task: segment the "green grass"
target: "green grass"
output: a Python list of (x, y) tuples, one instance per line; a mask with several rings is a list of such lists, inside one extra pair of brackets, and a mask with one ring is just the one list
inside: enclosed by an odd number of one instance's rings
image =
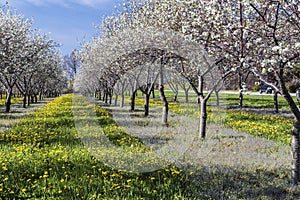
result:
[[(273, 95), (252, 95), (244, 94), (243, 97), (243, 106), (247, 106), (250, 107), (252, 106), (266, 108), (273, 108), (274, 106), (273, 99)], [(237, 94), (227, 94), (221, 93), (220, 95), (220, 99), (219, 99), (221, 104), (232, 105), (238, 105), (239, 101), (239, 95)], [(285, 100), (282, 96), (278, 95), (278, 103), (279, 109), (286, 110), (290, 110)], [(189, 94), (189, 101), (192, 102), (197, 102), (197, 98), (194, 92), (190, 91)], [(165, 94), (167, 98), (169, 101), (173, 101), (174, 97), (174, 93), (170, 91), (166, 91)], [(184, 102), (185, 100), (185, 96), (184, 92), (179, 92), (178, 97), (178, 101), (180, 102)], [(214, 93), (213, 93), (209, 100), (209, 104), (215, 105), (216, 101), (216, 97)], [(159, 97), (159, 92), (155, 90), (155, 95), (158, 99)], [(297, 102), (296, 96), (292, 98)]]
[[(145, 152), (149, 150), (136, 138), (128, 135), (124, 129), (116, 126), (114, 120), (109, 112), (102, 108), (92, 106), (81, 98), (68, 95), (57, 99), (23, 119), (7, 133), (0, 135), (0, 199), (131, 199), (238, 199), (294, 199), (300, 196), (296, 189), (288, 187), (288, 178), (286, 170), (276, 169), (269, 171), (259, 168), (249, 170), (240, 167), (230, 168), (220, 165), (208, 169), (199, 167), (197, 171), (183, 171), (172, 165), (153, 172), (143, 173), (132, 173), (111, 167), (99, 157), (94, 155), (88, 147), (84, 147), (84, 139), (90, 138), (99, 140), (103, 134), (119, 149), (129, 154), (133, 152)], [(75, 123), (84, 123), (86, 119), (89, 123), (88, 130), (94, 130), (94, 119), (101, 123), (102, 132), (92, 132), (88, 134), (77, 132), (78, 128)], [(74, 115), (72, 106), (74, 98), (82, 103), (76, 109), (80, 115)], [(96, 118), (85, 113), (88, 109), (95, 110)], [(99, 153), (112, 155), (111, 152), (104, 151)]]
[[(6, 106), (5, 105), (6, 98), (5, 100), (6, 96), (4, 94), (1, 100), (0, 98), (0, 107), (2, 106)], [(12, 104), (18, 103), (18, 102), (22, 101), (22, 98), (12, 98), (11, 101)]]
[[(222, 125), (256, 136), (261, 137), (279, 142), (283, 144), (290, 144), (291, 136), (290, 138), (293, 122), (295, 121), (278, 116), (258, 115), (254, 113), (226, 110), (219, 108), (212, 107), (208, 107), (208, 123), (214, 123)], [(195, 118), (199, 118), (200, 114), (199, 107), (197, 104), (187, 104), (183, 103), (169, 102), (169, 108), (170, 112), (172, 112), (183, 115)], [(161, 107), (161, 100), (150, 100), (150, 106)], [(136, 99), (136, 104), (143, 105), (144, 101), (141, 97), (140, 99)]]
[[(7, 133), (0, 135), (0, 161), (2, 170), (0, 172), (0, 198), (7, 199), (29, 198), (32, 199), (142, 199), (180, 199), (197, 197), (196, 192), (200, 190), (199, 186), (189, 180), (189, 175), (184, 173), (172, 165), (160, 170), (150, 173), (131, 173), (111, 168), (89, 153), (88, 148), (84, 148), (82, 141), (77, 134), (73, 119), (72, 107), (72, 96), (67, 96), (58, 98), (41, 109), (22, 120)], [(110, 114), (106, 110), (96, 107), (95, 110), (102, 125), (105, 135), (115, 144), (122, 147), (128, 151), (147, 151), (139, 140), (128, 135), (114, 124)]]

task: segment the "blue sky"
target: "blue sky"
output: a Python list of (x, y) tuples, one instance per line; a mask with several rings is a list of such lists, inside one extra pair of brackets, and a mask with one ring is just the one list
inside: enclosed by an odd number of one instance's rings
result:
[(95, 26), (100, 24), (102, 16), (108, 16), (112, 14), (114, 10), (114, 6), (121, 2), (121, 0), (0, 0), (0, 5), (4, 5), (6, 1), (7, 1), (12, 8), (14, 8), (21, 13), (27, 18), (31, 18), (34, 20), (33, 27), (41, 29), (41, 33), (51, 33), (50, 37), (59, 43), (63, 45), (59, 50), (64, 54), (69, 54), (74, 48), (80, 48), (80, 44), (83, 41), (89, 41), (97, 32)]

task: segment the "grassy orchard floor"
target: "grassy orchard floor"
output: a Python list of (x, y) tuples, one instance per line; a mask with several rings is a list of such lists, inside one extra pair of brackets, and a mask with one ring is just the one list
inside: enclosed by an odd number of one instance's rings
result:
[[(244, 95), (244, 106), (253, 107), (262, 107), (256, 110), (260, 110), (260, 114), (250, 112), (246, 112), (242, 110), (223, 109), (209, 106), (208, 109), (208, 123), (214, 123), (260, 137), (273, 140), (283, 144), (290, 145), (290, 135), (294, 121), (281, 116), (280, 113), (276, 115), (275, 114), (271, 115), (266, 114), (265, 109), (272, 108), (273, 104), (273, 95)], [(199, 108), (197, 104), (193, 103), (183, 103), (169, 102), (169, 108), (171, 112), (195, 118), (199, 118)], [(220, 100), (220, 104), (236, 105), (238, 102), (238, 95), (234, 94), (222, 94)], [(287, 105), (282, 97), (279, 97), (279, 108), (282, 110), (288, 109)], [(161, 107), (161, 100), (150, 100), (150, 107)], [(136, 99), (136, 104), (143, 105), (144, 101), (142, 98)], [(210, 104), (214, 104), (215, 100), (215, 95), (209, 100)], [(173, 94), (167, 91), (167, 97), (172, 100)], [(182, 95), (180, 92), (179, 100), (184, 100)], [(190, 100), (196, 102), (196, 98), (192, 96)]]
[[(172, 165), (154, 172), (139, 174), (123, 172), (109, 167), (91, 155), (87, 148), (83, 147), (82, 141), (76, 131), (72, 109), (72, 96), (68, 95), (56, 99), (41, 109), (22, 120), (7, 133), (0, 135), (0, 161), (2, 170), (0, 172), (0, 199), (16, 199), (20, 198), (39, 199), (296, 199), (300, 197), (299, 188), (289, 188), (289, 170), (279, 163), (280, 157), (268, 168), (254, 166), (251, 170), (237, 164), (231, 165), (225, 165), (220, 157), (215, 156), (224, 151), (224, 146), (234, 147), (244, 138), (227, 138), (223, 136), (219, 138), (210, 138), (206, 144), (196, 140), (198, 146), (191, 147), (197, 152), (190, 152), (198, 159), (197, 153), (198, 148), (210, 149), (204, 160), (214, 160), (209, 167), (200, 165), (196, 168), (188, 166), (195, 163), (186, 164), (182, 171)], [(106, 110), (99, 107), (94, 107), (83, 101), (82, 106), (95, 110), (104, 133), (115, 145), (129, 152), (144, 152), (149, 150), (136, 138), (128, 135), (124, 129), (117, 127), (111, 115)], [(269, 152), (259, 152), (267, 156), (260, 159), (271, 159), (274, 152), (285, 155), (279, 148), (269, 148)], [(91, 137), (96, 138), (100, 135), (92, 133)], [(261, 140), (261, 147), (265, 146), (266, 142)], [(216, 147), (217, 141), (221, 141)], [(263, 149), (257, 151), (266, 151)]]
[[(231, 129), (227, 129), (209, 125), (207, 139), (203, 141), (195, 138), (187, 150), (183, 148), (187, 145), (183, 142), (177, 140), (181, 138), (178, 134), (188, 135), (191, 130), (197, 130), (197, 120), (190, 118), (187, 120), (180, 115), (170, 113), (170, 122), (169, 127), (161, 127), (158, 125), (160, 121), (161, 109), (151, 107), (150, 116), (137, 118), (144, 114), (138, 105), (136, 112), (128, 112), (129, 107), (120, 108), (114, 107), (110, 108), (117, 123), (125, 127), (133, 135), (140, 138), (148, 147), (154, 149), (164, 148), (164, 150), (174, 148), (176, 154), (184, 153), (175, 161), (175, 165), (184, 171), (193, 171), (191, 179), (201, 187), (201, 199), (298, 199), (295, 197), (300, 197), (299, 188), (290, 188), (289, 180), (290, 168), (290, 148), (286, 146), (261, 138), (249, 136), (248, 134), (239, 133)], [(161, 141), (168, 141), (168, 144), (162, 144)], [(194, 131), (194, 137), (198, 134)]]
[[(0, 175), (0, 198), (7, 199), (29, 198), (36, 199), (151, 199), (190, 199), (199, 197), (201, 192), (199, 186), (189, 181), (189, 175), (181, 172), (173, 166), (170, 166), (152, 173), (138, 174), (123, 172), (111, 168), (102, 163), (90, 154), (88, 150), (83, 147), (82, 143), (75, 130), (72, 109), (72, 96), (67, 96), (58, 98), (22, 120), (7, 133), (0, 135), (0, 161), (2, 169)], [(139, 141), (125, 134), (122, 130), (115, 126), (113, 121), (107, 111), (97, 107), (96, 111), (98, 114), (106, 135), (116, 144), (126, 148), (143, 148)]]
[(0, 132), (2, 132), (6, 131), (19, 121), (20, 119), (29, 113), (35, 110), (41, 106), (42, 106), (44, 102), (40, 102), (37, 104), (33, 104), (28, 108), (24, 109), (22, 106), (22, 102), (21, 104), (22, 98), (12, 98), (11, 100), (12, 106), (11, 104), (11, 109), (10, 113), (6, 113), (5, 110), (5, 96), (4, 94), (2, 99), (0, 99)]

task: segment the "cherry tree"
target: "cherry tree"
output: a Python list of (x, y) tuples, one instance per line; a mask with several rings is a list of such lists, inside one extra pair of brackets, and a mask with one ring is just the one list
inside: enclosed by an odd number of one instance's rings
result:
[[(24, 65), (24, 71), (21, 73), (15, 75), (17, 80), (16, 85), (19, 91), (23, 96), (23, 107), (26, 108), (26, 101), (28, 97), (28, 105), (30, 105), (30, 100), (33, 96), (33, 89), (36, 84), (34, 81), (36, 77), (42, 76), (42, 74), (47, 72), (47, 68), (50, 68), (52, 63), (50, 65), (48, 60), (52, 56), (52, 52), (49, 51), (55, 47), (55, 43), (51, 40), (45, 35), (44, 36), (37, 32), (28, 38), (27, 46), (27, 61)], [(47, 79), (52, 76), (50, 76), (45, 79)], [(47, 65), (44, 63), (47, 62)]]
[[(50, 86), (49, 81), (52, 81), (57, 78), (61, 81), (55, 83), (56, 93), (59, 93), (65, 85), (65, 79), (60, 75), (64, 74), (60, 70), (61, 62), (55, 62), (61, 59), (55, 50), (56, 44), (45, 35), (39, 33), (39, 31), (31, 29), (32, 21), (23, 17), (22, 15), (10, 9), (9, 6), (5, 6), (0, 9), (0, 64), (1, 62), (0, 79), (1, 85), (3, 85), (6, 91), (6, 112), (10, 112), (11, 99), (13, 91), (17, 87), (24, 97), (23, 106), (25, 107), (27, 97), (30, 105), (30, 98), (37, 97), (38, 91)], [(57, 76), (53, 75), (58, 72)], [(47, 80), (48, 84), (44, 84)], [(51, 74), (47, 73), (51, 71)], [(45, 76), (42, 74), (48, 74)], [(47, 90), (51, 90), (49, 87)]]
[[(128, 79), (126, 76), (124, 77), (125, 76), (121, 77), (117, 83), (116, 83), (114, 87), (114, 91), (116, 95), (115, 101), (117, 102), (118, 96), (119, 95), (121, 96), (120, 105), (121, 108), (124, 107), (125, 99), (125, 92), (127, 89), (129, 84)], [(116, 103), (115, 104), (116, 106)]]
[[(152, 65), (156, 61), (158, 65), (157, 69), (163, 77), (163, 66), (175, 59), (181, 65), (174, 65), (179, 74), (189, 83), (201, 102), (201, 125), (200, 133), (201, 137), (205, 137), (207, 113), (206, 112), (206, 104), (212, 92), (231, 72), (230, 68), (225, 69), (226, 63), (226, 58), (219, 56), (215, 59), (207, 59), (202, 55), (211, 53), (208, 48), (208, 44), (202, 48), (200, 44), (190, 39), (200, 37), (199, 33), (195, 35), (185, 32), (185, 23), (195, 23), (190, 21), (184, 22), (185, 19), (190, 20), (191, 17), (186, 18), (183, 16), (192, 14), (195, 18), (198, 14), (206, 15), (202, 10), (207, 4), (201, 4), (201, 10), (198, 6), (198, 4), (185, 1), (178, 6), (176, 1), (167, 2), (163, 1), (158, 1), (154, 3), (150, 1), (139, 2), (137, 1), (130, 1), (126, 6), (125, 11), (120, 13), (120, 15), (107, 18), (102, 26), (103, 37), (99, 43), (95, 42), (94, 48), (90, 51), (93, 56), (92, 62), (97, 63), (92, 65), (102, 69), (100, 79), (105, 88), (112, 87), (120, 76), (133, 67), (139, 66), (152, 61)], [(168, 105), (164, 93), (163, 81), (160, 81), (160, 93), (163, 104), (163, 116), (167, 116), (168, 110)], [(214, 83), (208, 95), (204, 96), (204, 85), (208, 86), (209, 82)], [(148, 94), (153, 90), (151, 86), (144, 91)], [(229, 71), (221, 76), (217, 71)], [(164, 28), (168, 31), (163, 30), (156, 33), (155, 30)], [(184, 36), (177, 36), (177, 41), (175, 38), (178, 33)], [(149, 34), (144, 28), (149, 28)], [(185, 48), (180, 50), (180, 45)], [(210, 81), (217, 77), (216, 81)], [(199, 49), (207, 48), (203, 51)], [(190, 54), (199, 54), (197, 56)], [(146, 102), (145, 108), (148, 107)]]
[[(298, 107), (288, 90), (286, 84), (290, 73), (299, 61), (300, 53), (300, 45), (299, 22), (299, 1), (261, 1), (259, 2), (250, 2), (248, 6), (255, 14), (255, 18), (251, 28), (256, 34), (255, 49), (253, 50), (254, 54), (253, 58), (248, 60), (248, 63), (253, 67), (251, 69), (260, 80), (270, 85), (284, 97), (296, 119), (292, 133), (292, 154), (293, 158), (292, 165), (292, 181), (294, 185), (300, 182), (300, 142), (299, 138), (300, 130), (300, 112)], [(268, 74), (272, 74), (278, 83), (278, 85), (268, 82), (267, 77)]]
[(5, 86), (6, 90), (6, 112), (10, 111), (11, 100), (13, 88), (15, 87), (17, 80), (17, 75), (22, 74), (25, 69), (24, 67), (29, 59), (28, 50), (27, 52), (28, 44), (28, 35), (32, 23), (30, 20), (24, 19), (22, 15), (12, 12), (9, 8), (7, 9), (2, 8), (0, 11), (0, 58), (1, 68), (0, 73), (1, 77), (0, 79), (1, 83)]

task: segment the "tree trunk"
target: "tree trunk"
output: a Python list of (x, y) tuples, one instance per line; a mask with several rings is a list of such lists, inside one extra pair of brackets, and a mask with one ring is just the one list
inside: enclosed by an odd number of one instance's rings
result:
[(185, 102), (188, 103), (189, 101), (189, 97), (188, 90), (184, 90), (185, 94)]
[(106, 94), (107, 93), (103, 92), (102, 99), (103, 103), (105, 100), (105, 98)]
[(174, 102), (177, 102), (178, 97), (178, 93), (174, 94)]
[(109, 92), (109, 103), (111, 106), (112, 102), (112, 92)]
[(200, 99), (200, 123), (199, 134), (200, 138), (205, 139), (206, 135), (206, 131), (207, 115), (207, 100), (198, 98)]
[(274, 93), (274, 99), (273, 97), (274, 101), (274, 111), (275, 113), (279, 113), (278, 98), (278, 93), (276, 90)]
[(135, 109), (135, 101), (137, 90), (136, 90), (132, 92), (131, 101), (131, 105), (130, 103), (131, 107), (131, 111), (134, 111)]
[(145, 116), (148, 116), (149, 114), (149, 106), (150, 94), (146, 93), (145, 96), (144, 108), (144, 112)]
[(30, 106), (31, 102), (31, 98), (30, 100), (31, 96), (29, 94), (27, 97), (27, 106)]
[(5, 101), (6, 111), (7, 113), (10, 112), (11, 104), (12, 90), (13, 89), (9, 89), (7, 90), (6, 103)]
[(41, 102), (42, 98), (42, 92), (40, 92), (39, 95), (39, 99)]
[(152, 92), (152, 98), (155, 99), (155, 89), (153, 85)]
[(241, 88), (239, 95), (239, 107), (242, 108), (243, 108), (243, 93)]
[(291, 173), (292, 183), (293, 185), (297, 185), (300, 181), (300, 150), (299, 146), (300, 142), (299, 138), (300, 130), (300, 121), (297, 121), (294, 125), (292, 133), (292, 154), (292, 175)]
[(219, 106), (220, 104), (219, 91), (215, 90), (216, 100), (216, 106)]
[(160, 96), (161, 99), (163, 104), (162, 120), (163, 125), (167, 125), (168, 119), (168, 102), (165, 95), (164, 90), (164, 86), (161, 84), (159, 88)]
[(124, 93), (121, 94), (120, 108), (123, 108), (124, 107), (124, 103), (125, 99)]
[(23, 108), (26, 108), (27, 99), (27, 95), (24, 95), (23, 98)]
[(117, 106), (118, 96), (118, 94), (115, 95), (115, 100), (114, 105)]
[(105, 102), (107, 105), (108, 101), (108, 94), (109, 93), (105, 92)]

